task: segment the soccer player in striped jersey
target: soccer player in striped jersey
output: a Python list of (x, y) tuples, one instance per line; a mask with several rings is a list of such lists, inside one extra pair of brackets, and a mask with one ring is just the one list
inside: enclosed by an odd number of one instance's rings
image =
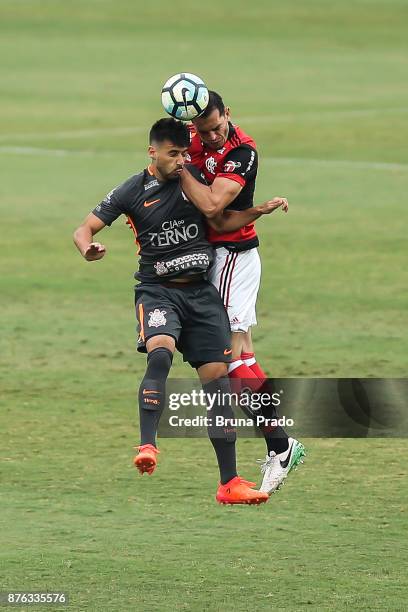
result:
[[(230, 121), (230, 111), (218, 93), (210, 90), (208, 105), (204, 113), (194, 120), (191, 129), (191, 143), (188, 151), (191, 161), (204, 175), (208, 185), (203, 185), (185, 168), (181, 174), (181, 183), (184, 191), (191, 200), (207, 217), (216, 218), (225, 210), (243, 211), (252, 208), (258, 164), (258, 156), (255, 141), (239, 127)], [(232, 361), (228, 368), (230, 378), (255, 391), (268, 392), (267, 376), (255, 357), (250, 328), (257, 323), (255, 308), (261, 277), (261, 266), (258, 250), (259, 240), (252, 222), (237, 230), (220, 232), (209, 226), (207, 235), (216, 250), (215, 262), (210, 271), (210, 279), (219, 292), (229, 315), (232, 334)], [(279, 487), (293, 467), (297, 466), (304, 455), (304, 446), (291, 437), (279, 426), (275, 428), (261, 427), (267, 446), (266, 458), (262, 465), (263, 480), (261, 490), (272, 492)], [(268, 419), (274, 416), (272, 408), (264, 413)], [(282, 209), (287, 212), (289, 203), (284, 199)]]

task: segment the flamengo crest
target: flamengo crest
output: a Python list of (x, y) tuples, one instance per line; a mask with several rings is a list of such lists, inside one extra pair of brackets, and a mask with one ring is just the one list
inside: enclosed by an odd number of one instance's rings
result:
[(214, 157), (212, 156), (208, 158), (207, 159), (205, 163), (207, 169), (211, 174), (215, 174), (215, 170), (217, 166), (217, 163)]

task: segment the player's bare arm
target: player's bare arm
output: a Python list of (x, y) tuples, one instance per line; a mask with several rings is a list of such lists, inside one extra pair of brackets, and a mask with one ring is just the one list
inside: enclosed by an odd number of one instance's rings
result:
[(264, 202), (263, 204), (240, 211), (226, 210), (216, 215), (215, 217), (207, 218), (208, 224), (216, 231), (220, 233), (235, 231), (253, 222), (263, 215), (268, 215), (280, 208), (286, 213), (288, 210), (288, 199), (281, 197), (276, 197), (271, 200)]
[(88, 261), (95, 261), (100, 259), (106, 254), (106, 249), (104, 245), (99, 242), (94, 242), (92, 237), (105, 227), (105, 224), (97, 217), (92, 213), (90, 213), (79, 227), (75, 231), (73, 237), (74, 242), (83, 257)]
[(225, 207), (232, 203), (242, 190), (242, 186), (237, 182), (227, 178), (221, 177), (215, 179), (213, 183), (209, 186), (204, 185), (194, 178), (185, 166), (180, 174), (182, 189), (189, 199), (207, 218), (212, 218), (224, 210)]

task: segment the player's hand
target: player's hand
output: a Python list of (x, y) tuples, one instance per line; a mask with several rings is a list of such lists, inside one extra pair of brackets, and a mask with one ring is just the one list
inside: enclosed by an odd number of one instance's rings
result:
[(281, 208), (286, 214), (288, 211), (288, 199), (281, 197), (276, 197), (256, 207), (262, 214), (268, 214), (272, 213), (275, 209)]
[(87, 261), (95, 261), (100, 259), (105, 256), (106, 250), (105, 246), (98, 242), (91, 242), (88, 246), (83, 255)]

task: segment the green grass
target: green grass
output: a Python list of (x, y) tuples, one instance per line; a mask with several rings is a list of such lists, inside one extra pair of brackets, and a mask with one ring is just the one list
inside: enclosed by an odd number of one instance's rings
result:
[[(182, 444), (168, 440), (161, 443), (160, 467), (152, 478), (136, 477), (131, 465), (129, 411), (120, 408), (120, 402), (112, 402), (109, 408), (96, 407), (93, 402), (75, 408), (72, 402), (60, 401), (58, 415), (49, 414), (46, 428), (35, 401), (17, 413), (25, 422), (25, 443), (17, 426), (9, 433), (13, 446), (4, 465), (7, 482), (2, 512), (7, 523), (8, 555), (5, 588), (64, 588), (70, 592), (73, 609), (133, 610), (154, 608), (162, 610), (222, 610), (233, 605), (236, 610), (258, 609), (311, 610), (321, 609), (402, 610), (406, 577), (401, 537), (406, 527), (407, 492), (404, 481), (406, 443), (393, 442), (393, 458), (388, 465), (392, 476), (383, 467), (384, 443), (374, 440), (308, 441), (309, 461), (264, 508), (224, 508), (214, 504), (215, 467), (206, 439)], [(248, 477), (258, 477), (251, 460), (255, 445), (261, 454), (261, 441), (240, 441), (241, 468)], [(73, 419), (77, 436), (72, 434)]]
[[(113, 186), (144, 166), (147, 128), (162, 114), (158, 92), (168, 76), (183, 69), (198, 73), (231, 104), (233, 116), (257, 141), (261, 158), (256, 201), (283, 194), (290, 199), (289, 215), (276, 214), (259, 222), (263, 276), (254, 338), (259, 361), (272, 376), (406, 376), (408, 363), (406, 242), (408, 174), (407, 2), (400, 0), (278, 2), (274, 0), (209, 2), (196, 5), (118, 1), (3, 0), (0, 7), (1, 100), (0, 127), (1, 296), (0, 343), (1, 429), (3, 433), (1, 583), (2, 589), (67, 589), (74, 610), (248, 610), (404, 610), (407, 594), (403, 540), (406, 529), (405, 440), (310, 440), (308, 461), (265, 508), (220, 508), (212, 501), (216, 482), (215, 462), (207, 440), (161, 440), (160, 468), (152, 478), (138, 478), (131, 466), (132, 446), (137, 441), (136, 392), (145, 361), (135, 351), (132, 275), (137, 264), (131, 233), (120, 221), (102, 236), (109, 253), (102, 263), (85, 264), (70, 242), (73, 229)], [(253, 459), (264, 454), (261, 440), (241, 440), (238, 449), (242, 474), (258, 479)], [(177, 358), (171, 375), (188, 377), (190, 370)]]

